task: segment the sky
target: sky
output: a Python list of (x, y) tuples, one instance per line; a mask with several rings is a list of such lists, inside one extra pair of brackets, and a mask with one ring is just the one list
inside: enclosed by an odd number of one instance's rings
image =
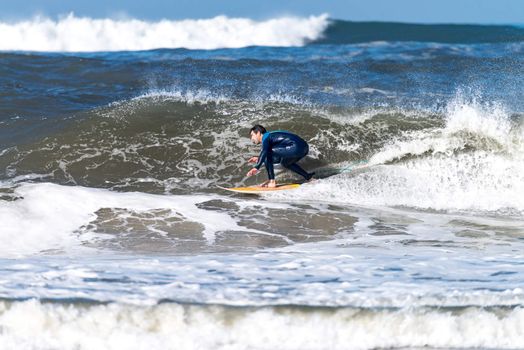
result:
[(490, 24), (524, 24), (524, 0), (261, 0), (92, 0), (1, 0), (0, 21), (17, 21), (34, 17), (38, 15), (54, 18), (73, 12), (76, 16), (98, 18), (135, 18), (154, 21), (161, 19), (207, 18), (223, 15), (231, 17), (245, 17), (259, 20), (286, 15), (305, 16), (326, 13), (332, 18), (356, 21), (386, 21), (420, 23), (467, 23)]

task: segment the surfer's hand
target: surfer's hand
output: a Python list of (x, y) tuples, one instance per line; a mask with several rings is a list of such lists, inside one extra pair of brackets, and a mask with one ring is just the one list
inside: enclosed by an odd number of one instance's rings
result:
[(259, 170), (255, 168), (252, 169), (248, 172), (246, 176), (248, 176), (249, 177), (257, 174)]
[(248, 163), (257, 163), (259, 158), (256, 156), (252, 157), (248, 160)]

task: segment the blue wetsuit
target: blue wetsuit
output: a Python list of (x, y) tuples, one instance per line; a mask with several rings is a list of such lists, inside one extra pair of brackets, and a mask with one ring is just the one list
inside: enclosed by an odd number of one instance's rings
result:
[(307, 180), (311, 179), (314, 173), (308, 173), (297, 164), (298, 161), (308, 154), (309, 148), (308, 143), (295, 134), (285, 131), (280, 131), (264, 132), (262, 139), (262, 147), (257, 164), (254, 167), (259, 170), (262, 165), (265, 165), (270, 180), (275, 179), (273, 164), (279, 163), (286, 168), (302, 176)]

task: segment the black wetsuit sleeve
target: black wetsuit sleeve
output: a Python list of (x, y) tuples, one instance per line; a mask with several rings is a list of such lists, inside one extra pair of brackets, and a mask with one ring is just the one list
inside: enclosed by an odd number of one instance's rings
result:
[(266, 160), (265, 164), (268, 175), (268, 179), (270, 180), (274, 180), (275, 178), (273, 164), (273, 159), (272, 155), (268, 155), (267, 157), (266, 155)]
[(271, 153), (271, 148), (270, 144), (269, 139), (266, 139), (262, 144), (262, 149), (259, 155), (259, 158), (257, 163), (255, 166), (256, 169), (260, 169), (260, 167), (264, 164), (265, 164), (267, 172), (268, 172), (268, 179), (272, 180), (275, 178), (274, 173), (273, 165), (273, 161)]

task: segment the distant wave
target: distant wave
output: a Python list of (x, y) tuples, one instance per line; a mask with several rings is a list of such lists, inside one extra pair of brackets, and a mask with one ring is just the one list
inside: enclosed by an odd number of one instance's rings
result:
[(383, 22), (356, 22), (330, 19), (327, 14), (307, 17), (283, 17), (257, 21), (246, 18), (231, 18), (220, 16), (208, 19), (162, 20), (153, 22), (136, 19), (96, 19), (70, 14), (57, 20), (41, 17), (13, 23), (0, 22), (0, 50), (7, 51), (82, 52), (149, 50), (163, 48), (211, 49), (228, 48), (238, 48), (250, 46), (271, 46), (280, 47), (301, 46), (309, 44), (343, 44), (377, 42), (428, 42), (468, 44), (477, 43), (524, 42), (524, 27), (508, 25), (482, 25), (418, 24)]
[(160, 48), (177, 48), (200, 49), (235, 48), (250, 46), (300, 46), (319, 39), (329, 24), (328, 15), (311, 16), (306, 18), (292, 17), (284, 17), (260, 21), (243, 18), (231, 18), (220, 16), (211, 19), (185, 20), (165, 20), (151, 22), (135, 19), (116, 20), (112, 19), (94, 19), (86, 17), (79, 17), (71, 14), (56, 21), (48, 18), (38, 17), (30, 20), (13, 23), (0, 22), (0, 50), (42, 51), (55, 52), (79, 52), (145, 50)]

